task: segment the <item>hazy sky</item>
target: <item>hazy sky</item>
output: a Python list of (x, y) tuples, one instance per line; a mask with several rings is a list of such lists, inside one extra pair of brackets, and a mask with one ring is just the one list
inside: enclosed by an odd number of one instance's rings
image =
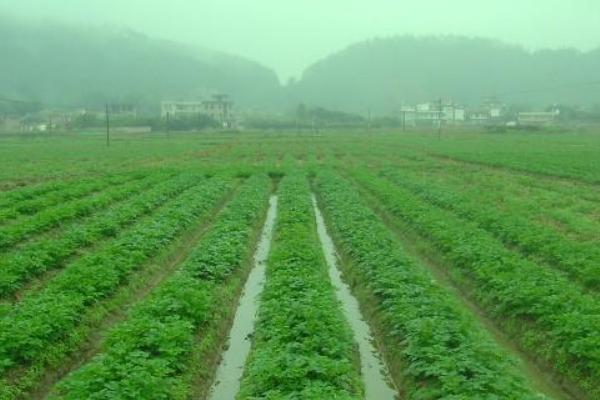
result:
[(315, 61), (354, 42), (377, 36), (400, 34), (454, 34), (495, 38), (523, 45), (529, 48), (574, 46), (586, 50), (600, 45), (600, 0), (359, 0), (78, 0), (0, 0), (0, 13), (37, 18), (47, 18), (85, 24), (127, 26), (153, 36), (177, 40), (238, 54), (254, 59), (276, 70), (283, 81), (292, 76), (299, 76), (304, 68)]

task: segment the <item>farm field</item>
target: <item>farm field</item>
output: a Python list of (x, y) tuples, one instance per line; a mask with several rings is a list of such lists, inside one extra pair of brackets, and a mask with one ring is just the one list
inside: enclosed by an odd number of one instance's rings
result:
[(591, 133), (466, 133), (380, 132), (326, 132), (265, 132), (116, 135), (108, 148), (102, 135), (92, 133), (0, 138), (0, 399), (364, 399), (368, 400), (501, 399), (600, 399), (600, 135)]

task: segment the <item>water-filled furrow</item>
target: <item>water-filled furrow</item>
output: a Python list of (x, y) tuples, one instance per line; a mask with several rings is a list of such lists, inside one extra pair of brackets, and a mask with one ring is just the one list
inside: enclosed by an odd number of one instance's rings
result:
[(257, 315), (260, 295), (264, 287), (265, 279), (266, 263), (269, 255), (277, 211), (277, 196), (273, 195), (270, 199), (270, 203), (264, 227), (254, 257), (254, 265), (245, 284), (228, 338), (228, 346), (224, 352), (216, 373), (216, 377), (208, 396), (208, 400), (234, 400), (239, 390), (240, 382), (251, 346), (251, 337), (253, 333)]
[(362, 316), (358, 301), (353, 295), (347, 284), (343, 281), (341, 273), (338, 267), (338, 258), (333, 241), (327, 230), (323, 216), (313, 194), (313, 201), (317, 224), (317, 231), (329, 269), (329, 275), (335, 290), (338, 299), (342, 305), (343, 311), (349, 323), (354, 334), (355, 340), (358, 344), (361, 364), (361, 372), (364, 383), (366, 400), (392, 400), (396, 398), (396, 391), (391, 387), (388, 370), (373, 342), (373, 338), (369, 326)]

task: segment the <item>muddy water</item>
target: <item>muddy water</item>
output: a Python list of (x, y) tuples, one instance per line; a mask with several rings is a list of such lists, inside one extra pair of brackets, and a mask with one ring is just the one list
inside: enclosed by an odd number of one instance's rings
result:
[(316, 216), (318, 233), (325, 255), (326, 261), (329, 267), (329, 275), (336, 292), (336, 296), (341, 303), (346, 317), (354, 334), (355, 339), (358, 344), (361, 364), (361, 372), (365, 388), (366, 400), (392, 400), (396, 398), (396, 391), (390, 386), (389, 372), (373, 343), (373, 339), (368, 325), (362, 316), (357, 299), (352, 294), (349, 287), (343, 281), (337, 264), (338, 260), (334, 244), (327, 231), (324, 219), (318, 207), (315, 197), (313, 195), (313, 202)]
[(246, 360), (250, 351), (251, 343), (251, 337), (254, 329), (259, 303), (259, 297), (264, 287), (265, 279), (266, 262), (269, 254), (277, 211), (277, 196), (271, 196), (266, 221), (254, 257), (254, 267), (250, 273), (243, 290), (228, 339), (228, 348), (224, 351), (223, 357), (216, 373), (216, 378), (211, 388), (208, 400), (234, 400), (239, 390), (241, 377), (242, 377)]

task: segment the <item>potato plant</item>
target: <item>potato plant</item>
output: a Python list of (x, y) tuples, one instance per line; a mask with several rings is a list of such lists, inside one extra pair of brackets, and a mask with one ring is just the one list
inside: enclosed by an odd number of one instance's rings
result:
[(46, 208), (30, 217), (14, 221), (14, 223), (6, 225), (0, 227), (0, 251), (11, 247), (27, 239), (29, 239), (68, 222), (92, 215), (96, 211), (107, 207), (115, 201), (125, 198), (128, 192), (128, 184), (126, 181), (111, 186), (110, 179), (105, 184), (107, 188), (102, 191), (86, 197), (62, 204)]
[(77, 325), (88, 308), (108, 297), (127, 281), (128, 276), (137, 269), (142, 268), (147, 260), (169, 246), (183, 231), (201, 218), (207, 219), (215, 207), (232, 187), (233, 181), (225, 179), (199, 179), (199, 183), (164, 205), (159, 210), (130, 228), (123, 231), (115, 240), (90, 255), (81, 258), (69, 265), (40, 291), (30, 295), (14, 306), (0, 321), (0, 373), (7, 373), (13, 368), (42, 360), (47, 348), (67, 337)]
[(214, 226), (197, 244), (188, 258), (184, 261), (175, 274), (132, 310), (128, 319), (110, 331), (102, 353), (61, 383), (54, 397), (68, 399), (155, 399), (172, 398), (178, 393), (187, 392), (184, 374), (190, 367), (188, 357), (196, 346), (201, 346), (204, 326), (220, 316), (219, 308), (223, 306), (220, 294), (230, 278), (247, 264), (251, 256), (259, 225), (264, 216), (271, 185), (269, 179), (263, 175), (257, 175), (247, 180), (235, 197), (218, 216)]
[(36, 214), (45, 209), (59, 204), (63, 206), (67, 202), (82, 198), (103, 190), (110, 186), (135, 181), (143, 178), (143, 174), (136, 174), (132, 176), (128, 174), (114, 176), (102, 177), (98, 179), (82, 181), (76, 184), (72, 184), (58, 191), (53, 191), (45, 195), (25, 200), (13, 202), (11, 207), (0, 209), (0, 224), (4, 224), (20, 217), (25, 217)]
[(473, 296), (479, 304), (525, 348), (550, 363), (556, 370), (565, 375), (582, 387), (586, 392), (600, 395), (600, 317), (600, 302), (598, 298), (581, 292), (580, 287), (552, 269), (545, 268), (512, 252), (489, 233), (472, 222), (466, 221), (447, 211), (423, 201), (406, 189), (399, 187), (391, 187), (388, 182), (361, 170), (353, 174), (354, 178), (375, 195), (389, 213), (404, 221), (428, 240), (443, 254), (449, 269), (461, 273), (469, 280)]
[[(86, 247), (100, 245), (103, 239), (113, 238), (118, 235), (120, 231), (140, 218), (148, 214), (187, 188), (197, 182), (197, 176), (185, 174), (180, 177), (174, 177), (160, 173), (150, 180), (144, 180), (135, 185), (131, 185), (124, 188), (124, 196), (132, 197), (112, 205), (106, 210), (87, 219), (83, 219), (69, 227), (58, 236), (44, 237), (30, 242), (5, 255), (0, 262), (0, 298), (11, 295), (20, 289), (33, 278), (51, 270), (60, 268), (69, 258), (83, 251)], [(159, 181), (165, 182), (153, 187)]]
[(352, 184), (335, 174), (324, 172), (316, 180), (318, 195), (340, 249), (348, 260), (347, 272), (357, 284), (367, 291), (377, 305), (377, 310), (386, 330), (382, 333), (397, 350), (400, 358), (394, 362), (402, 366), (402, 376), (396, 378), (402, 383), (407, 399), (474, 398), (509, 398), (532, 399), (537, 398), (516, 371), (514, 362), (495, 345), (493, 341), (456, 301), (453, 296), (436, 282), (423, 266), (419, 265), (405, 254), (401, 245), (356, 192)]
[(268, 262), (267, 281), (261, 300), (253, 347), (246, 368), (238, 399), (363, 399), (363, 389), (352, 334), (333, 292), (316, 232), (316, 226), (307, 179), (303, 174), (294, 174), (283, 178), (280, 184), (278, 214), (271, 253)]
[(511, 212), (499, 211), (492, 205), (488, 205), (483, 194), (478, 198), (462, 196), (446, 188), (437, 188), (429, 183), (420, 182), (418, 178), (396, 172), (385, 171), (383, 175), (396, 185), (412, 191), (425, 201), (441, 208), (454, 212), (459, 216), (472, 221), (482, 228), (490, 232), (508, 246), (513, 246), (534, 260), (538, 259), (563, 272), (572, 279), (580, 283), (586, 288), (593, 291), (600, 291), (600, 246), (594, 243), (570, 240), (563, 235), (544, 226), (533, 223), (526, 217), (526, 209), (520, 216), (515, 207), (511, 207)]

